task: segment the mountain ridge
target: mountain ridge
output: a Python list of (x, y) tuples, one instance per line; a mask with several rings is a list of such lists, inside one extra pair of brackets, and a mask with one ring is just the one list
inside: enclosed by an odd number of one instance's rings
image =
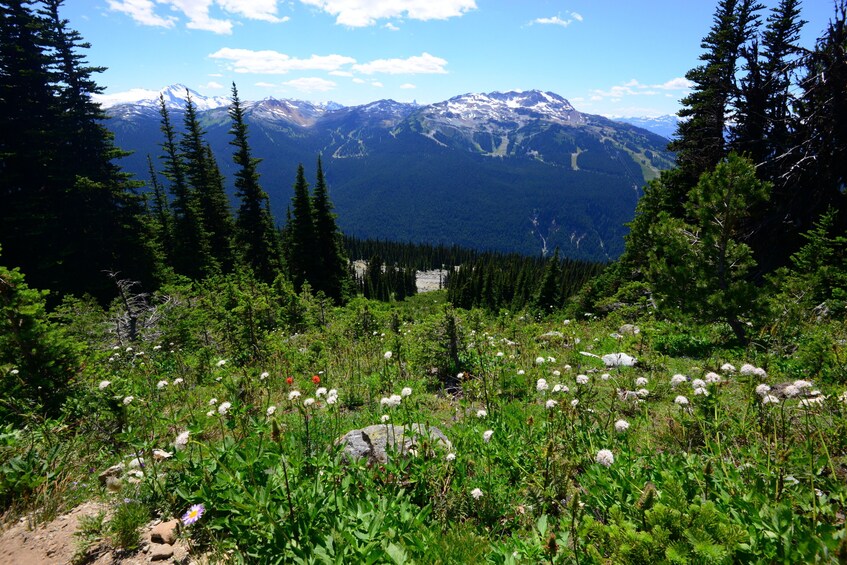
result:
[[(576, 110), (567, 99), (552, 92), (533, 90), (461, 94), (439, 103), (423, 105), (384, 99), (353, 107), (274, 98), (243, 102), (255, 155), (262, 159), (260, 174), (278, 221), (282, 220), (291, 195), (291, 186), (298, 163), (311, 163), (320, 153), (342, 229), (350, 235), (391, 240), (454, 244), (483, 249), (532, 253), (559, 246), (564, 255), (580, 259), (612, 260), (623, 250), (624, 223), (631, 221), (642, 184), (674, 162), (666, 148), (667, 140), (646, 130)], [(118, 146), (134, 151), (125, 167), (142, 179), (148, 177), (145, 154), (160, 154), (159, 113), (149, 101), (117, 104), (107, 109)], [(188, 92), (198, 105), (198, 116), (223, 173), (230, 178), (234, 173), (229, 142), (229, 115), (220, 98), (210, 102)], [(172, 123), (180, 124), (185, 99), (171, 88)]]

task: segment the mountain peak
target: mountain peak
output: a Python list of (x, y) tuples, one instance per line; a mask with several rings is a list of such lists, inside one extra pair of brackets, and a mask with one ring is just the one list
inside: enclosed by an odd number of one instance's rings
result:
[(182, 84), (172, 84), (157, 91), (145, 89), (133, 89), (123, 93), (95, 95), (94, 100), (106, 108), (123, 105), (130, 105), (144, 107), (158, 107), (160, 94), (164, 99), (166, 107), (171, 110), (184, 110), (187, 105), (187, 99), (189, 95), (197, 110), (210, 110), (216, 108), (229, 106), (231, 102), (229, 98), (223, 97), (208, 97)]

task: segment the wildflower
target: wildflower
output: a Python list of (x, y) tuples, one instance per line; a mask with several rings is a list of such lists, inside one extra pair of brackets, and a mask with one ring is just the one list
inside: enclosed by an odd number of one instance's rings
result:
[(216, 364), (217, 367), (222, 367), (226, 364), (227, 360), (225, 359), (220, 359)]
[(266, 415), (270, 417), (271, 416), (275, 413), (276, 409), (276, 405), (272, 405), (268, 407), (266, 411)]
[(315, 384), (319, 384), (321, 381), (320, 376), (318, 375), (314, 375), (312, 378), (312, 382)]
[(487, 411), (484, 409), (479, 409), (476, 413), (476, 417), (482, 419), (480, 418), (485, 418), (487, 415)]
[(311, 397), (307, 398), (303, 401), (304, 408), (305, 407), (309, 407), (313, 405), (315, 403), (315, 399)]
[(556, 358), (551, 356), (548, 356), (547, 358), (547, 362), (554, 363), (556, 362)]
[(811, 382), (804, 380), (796, 380), (793, 384), (795, 385), (794, 386), (801, 390), (805, 389), (806, 388), (810, 388), (813, 386)]
[(579, 400), (577, 399), (573, 399), (570, 403), (573, 408), (575, 408), (578, 406), (579, 402)]
[(650, 391), (647, 389), (643, 388), (636, 390), (636, 395), (640, 398), (645, 398), (650, 395)]
[(380, 402), (382, 406), (390, 408), (398, 406), (402, 402), (402, 397), (398, 395), (392, 395), (389, 397), (383, 397)]
[(519, 375), (520, 376), (525, 374), (525, 371), (521, 369), (517, 371), (517, 375)]
[(296, 390), (294, 390), (288, 393), (288, 400), (290, 401), (294, 401), (300, 397), (301, 393)]
[(389, 350), (384, 353), (384, 359), (388, 360), (392, 358), (393, 353)]
[(732, 374), (736, 372), (736, 368), (731, 364), (729, 363), (725, 363), (720, 367), (721, 371), (728, 374)]
[(553, 387), (552, 392), (555, 393), (565, 393), (569, 392), (569, 388), (566, 386), (562, 384), (557, 384)]
[(750, 364), (745, 363), (741, 367), (739, 371), (742, 375), (754, 375), (756, 370), (756, 367)]
[(682, 395), (678, 395), (674, 400), (674, 403), (680, 406), (686, 406), (690, 403), (689, 402), (688, 398)]
[(567, 364), (562, 368), (566, 371), (570, 371), (572, 369), (571, 365)]
[(538, 365), (540, 365), (544, 364), (545, 360), (545, 358), (541, 356), (540, 356), (535, 359), (535, 363)]
[(694, 388), (694, 394), (697, 396), (709, 396), (709, 392), (706, 388), (702, 387), (698, 388)]
[(260, 375), (260, 380), (264, 380), (269, 377), (269, 372), (262, 372)]
[(175, 379), (174, 380), (172, 384), (175, 386), (182, 384), (184, 381), (184, 379), (180, 377), (179, 377)]
[(639, 387), (647, 386), (648, 382), (649, 382), (647, 378), (643, 377), (640, 377), (635, 380), (635, 385)]
[(611, 377), (611, 375), (607, 373), (603, 373), (600, 377), (602, 381), (608, 381)]
[(186, 430), (178, 434), (174, 442), (174, 445), (177, 451), (184, 449), (187, 445), (189, 440), (190, 431)]
[(548, 410), (552, 409), (559, 403), (555, 400), (551, 399), (547, 400), (547, 401), (545, 405)]
[(600, 464), (609, 467), (614, 463), (614, 458), (613, 454), (610, 450), (606, 449), (602, 449), (598, 451), (595, 457), (595, 461)]
[(133, 350), (133, 348), (131, 347), (127, 347), (125, 351), (128, 352), (132, 352)]
[(503, 357), (504, 355), (505, 354), (501, 351), (498, 351), (496, 355), (498, 357)]
[(390, 415), (386, 414), (385, 414), (381, 416), (381, 422), (383, 423), (387, 423), (390, 419)]
[(218, 399), (217, 398), (213, 398), (209, 400), (208, 404), (211, 406), (213, 406), (217, 404), (218, 403)]
[(484, 494), (482, 490), (480, 488), (476, 488), (471, 491), (471, 496), (476, 500), (480, 499)]
[(767, 375), (766, 371), (762, 368), (755, 368), (754, 371), (754, 375), (759, 377), (761, 378), (765, 378), (768, 376)]
[(155, 345), (153, 348), (154, 351), (158, 351), (162, 349), (162, 346), (160, 345)]
[(213, 417), (215, 414), (215, 410), (213, 409), (211, 410), (209, 410), (206, 414), (207, 417)]
[(100, 382), (98, 386), (99, 390), (103, 390), (107, 388), (111, 383), (111, 381), (105, 380), (104, 380)]
[(720, 383), (722, 379), (721, 376), (716, 373), (712, 372), (710, 372), (706, 374), (704, 378), (706, 383), (710, 384), (713, 383)]
[(787, 385), (783, 390), (784, 395), (788, 398), (793, 398), (800, 394), (800, 389), (795, 385)]
[(447, 460), (445, 461), (451, 462), (455, 460), (456, 458), (456, 454), (451, 452), (452, 453), (448, 453), (445, 458)]
[(324, 387), (320, 387), (316, 390), (315, 395), (318, 399), (319, 398), (327, 393), (327, 389)]
[(186, 525), (190, 525), (195, 523), (201, 518), (205, 511), (205, 507), (201, 504), (192, 505), (182, 518), (182, 522)]
[(157, 383), (156, 387), (160, 390), (164, 388), (168, 385), (168, 382), (165, 380), (161, 380)]
[(540, 378), (537, 380), (536, 387), (537, 391), (540, 392), (546, 391), (548, 388), (548, 384), (545, 378)]
[(123, 400), (123, 404), (125, 405), (129, 405), (134, 400), (134, 396), (129, 395), (131, 396), (126, 396)]
[(589, 376), (582, 374), (576, 376), (576, 382), (581, 385), (588, 384), (589, 380)]
[(493, 430), (488, 430), (483, 433), (483, 439), (486, 443), (490, 442), (490, 440), (493, 434)]
[(216, 377), (215, 380), (216, 382), (220, 382), (222, 381), (222, 377), (220, 376)]
[(401, 397), (407, 397), (411, 395), (413, 391), (410, 387), (404, 387), (401, 391)]
[(684, 375), (680, 374), (676, 374), (672, 376), (670, 383), (672, 387), (673, 388), (687, 381), (687, 377)]
[(847, 391), (844, 391), (839, 397), (839, 402), (844, 403), (842, 404), (847, 404)]
[(336, 404), (337, 400), (337, 396), (331, 394), (327, 396), (326, 402), (328, 405), (332, 405)]
[(229, 402), (225, 402), (221, 403), (217, 410), (220, 415), (226, 415), (231, 407), (231, 403)]
[(700, 388), (704, 388), (706, 387), (706, 383), (704, 380), (700, 379), (694, 379), (691, 384), (692, 388), (696, 389)]
[(290, 377), (290, 376), (286, 378), (286, 382), (288, 385), (292, 385), (293, 383), (293, 377)]
[(614, 423), (615, 430), (619, 433), (624, 433), (629, 429), (630, 425), (626, 420), (620, 419)]

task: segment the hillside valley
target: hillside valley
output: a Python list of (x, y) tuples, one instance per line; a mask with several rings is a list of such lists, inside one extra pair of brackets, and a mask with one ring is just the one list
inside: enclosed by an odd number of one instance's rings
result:
[[(340, 226), (349, 236), (459, 245), (472, 248), (533, 254), (558, 247), (566, 257), (606, 261), (616, 258), (623, 249), (624, 224), (631, 220), (643, 184), (674, 163), (666, 148), (667, 139), (638, 127), (577, 111), (566, 99), (546, 91), (517, 92), (461, 95), (436, 104), (422, 105), (384, 100), (354, 107), (270, 98), (244, 104), (253, 150), (262, 161), (258, 169), (277, 221), (283, 223), (298, 162), (311, 172), (320, 154)], [(117, 145), (133, 153), (121, 163), (140, 180), (150, 183), (146, 155), (159, 156), (161, 139), (158, 99), (111, 105), (107, 125), (115, 133)], [(174, 124), (181, 125), (188, 93), (192, 99), (222, 172), (230, 178), (233, 172), (226, 98), (208, 98), (177, 85), (161, 91)]]

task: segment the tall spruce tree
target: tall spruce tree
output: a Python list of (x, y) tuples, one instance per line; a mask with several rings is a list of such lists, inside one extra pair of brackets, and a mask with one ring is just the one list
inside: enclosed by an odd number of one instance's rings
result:
[(292, 200), (290, 220), (286, 229), (290, 240), (290, 248), (288, 252), (288, 262), (289, 274), (298, 292), (306, 281), (312, 282), (317, 279), (319, 266), (317, 259), (317, 240), (313, 218), (312, 201), (306, 180), (303, 166), (301, 163), (298, 167)]
[[(11, 239), (12, 261), (20, 250), (19, 264), (31, 273), (36, 284), (75, 294), (87, 292), (105, 300), (115, 292), (103, 271), (120, 271), (125, 276), (151, 284), (157, 271), (152, 248), (147, 248), (148, 235), (143, 218), (143, 200), (135, 191), (138, 185), (119, 169), (113, 160), (125, 154), (114, 146), (112, 136), (102, 124), (105, 115), (91, 97), (101, 91), (92, 77), (103, 69), (89, 66), (80, 51), (89, 47), (59, 14), (61, 0), (44, 0), (35, 14), (28, 6), (33, 2), (3, 3), (3, 103), (22, 103), (21, 107), (10, 111), (13, 118), (21, 118), (20, 111), (31, 111), (32, 115), (20, 121), (22, 131), (10, 130), (17, 138), (4, 139), (3, 155), (10, 158), (11, 177), (16, 197), (22, 197), (13, 213), (35, 225), (32, 238), (19, 243)], [(32, 89), (27, 95), (21, 89)], [(31, 142), (37, 149), (26, 147)]]
[(248, 129), (244, 117), (244, 113), (235, 83), (232, 82), (232, 104), (229, 111), (232, 122), (231, 133), (234, 139), (229, 143), (235, 147), (233, 159), (238, 168), (235, 174), (235, 182), (236, 194), (240, 201), (236, 222), (236, 240), (239, 253), (243, 262), (252, 268), (258, 277), (267, 282), (273, 281), (282, 268), (282, 251), (280, 235), (274, 224), (267, 193), (260, 186), (257, 166), (260, 160), (252, 157), (248, 141)]
[(335, 220), (323, 171), (321, 158), (318, 156), (316, 179), (313, 198), (313, 218), (314, 222), (319, 275), (312, 283), (315, 290), (324, 292), (326, 296), (338, 303), (343, 299), (347, 274), (347, 261), (343, 249), (342, 237)]
[(188, 184), (196, 196), (202, 220), (203, 230), (207, 234), (211, 253), (220, 269), (228, 273), (233, 267), (232, 247), (233, 223), (228, 201), (224, 190), (222, 178), (216, 162), (205, 141), (205, 133), (200, 124), (194, 102), (187, 91), (184, 121), (185, 131), (180, 141), (180, 148), (183, 156)]
[(199, 279), (212, 273), (215, 269), (215, 262), (211, 252), (211, 246), (208, 234), (204, 228), (198, 197), (188, 183), (185, 167), (178, 145), (175, 129), (171, 121), (164, 97), (159, 95), (159, 110), (161, 118), (160, 128), (165, 138), (162, 147), (165, 153), (159, 157), (164, 161), (163, 174), (170, 184), (170, 190), (173, 197), (172, 207), (173, 211), (173, 248), (171, 255), (175, 272), (194, 279)]

